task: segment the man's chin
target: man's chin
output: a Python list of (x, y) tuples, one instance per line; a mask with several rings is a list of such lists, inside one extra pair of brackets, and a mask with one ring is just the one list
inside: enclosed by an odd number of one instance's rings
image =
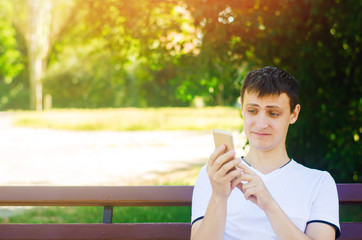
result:
[(274, 146), (270, 145), (262, 144), (257, 144), (252, 147), (257, 150), (262, 152), (266, 152), (270, 151), (274, 149)]

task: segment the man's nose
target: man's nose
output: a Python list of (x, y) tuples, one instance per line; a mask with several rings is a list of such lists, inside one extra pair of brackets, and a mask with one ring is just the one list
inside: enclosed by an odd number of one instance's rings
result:
[(263, 129), (267, 127), (268, 125), (268, 119), (266, 115), (264, 114), (259, 114), (259, 115), (257, 119), (256, 125), (259, 129)]

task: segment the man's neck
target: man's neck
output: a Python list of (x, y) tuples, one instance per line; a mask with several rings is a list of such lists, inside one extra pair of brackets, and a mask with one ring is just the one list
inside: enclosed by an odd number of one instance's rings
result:
[(245, 157), (245, 161), (254, 168), (264, 174), (267, 174), (279, 168), (280, 168), (289, 162), (290, 160), (285, 149), (285, 148), (278, 151), (277, 150), (271, 151), (259, 151), (251, 148)]

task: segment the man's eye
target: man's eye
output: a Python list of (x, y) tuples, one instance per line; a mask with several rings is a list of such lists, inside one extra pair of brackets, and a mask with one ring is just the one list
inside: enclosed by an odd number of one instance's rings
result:
[(273, 116), (279, 116), (279, 113), (277, 112), (270, 112), (270, 115)]
[(253, 114), (254, 114), (258, 111), (254, 110), (248, 110), (248, 113)]

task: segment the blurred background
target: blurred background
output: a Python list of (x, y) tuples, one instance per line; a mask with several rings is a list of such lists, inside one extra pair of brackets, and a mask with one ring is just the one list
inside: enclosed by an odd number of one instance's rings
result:
[(238, 96), (243, 79), (248, 71), (265, 66), (280, 67), (295, 76), (300, 84), (300, 102), (302, 109), (297, 123), (291, 126), (287, 141), (289, 155), (306, 166), (329, 171), (337, 182), (362, 182), (361, 136), (362, 132), (362, 86), (360, 82), (362, 75), (361, 47), (362, 37), (362, 2), (353, 0), (273, 0), (269, 1), (251, 0), (245, 1), (181, 0), (0, 0), (0, 118), (1, 184), (60, 185), (181, 184), (193, 184), (199, 169), (207, 160), (213, 148), (211, 129), (216, 128), (232, 131), (241, 155), (248, 145), (243, 135)]

